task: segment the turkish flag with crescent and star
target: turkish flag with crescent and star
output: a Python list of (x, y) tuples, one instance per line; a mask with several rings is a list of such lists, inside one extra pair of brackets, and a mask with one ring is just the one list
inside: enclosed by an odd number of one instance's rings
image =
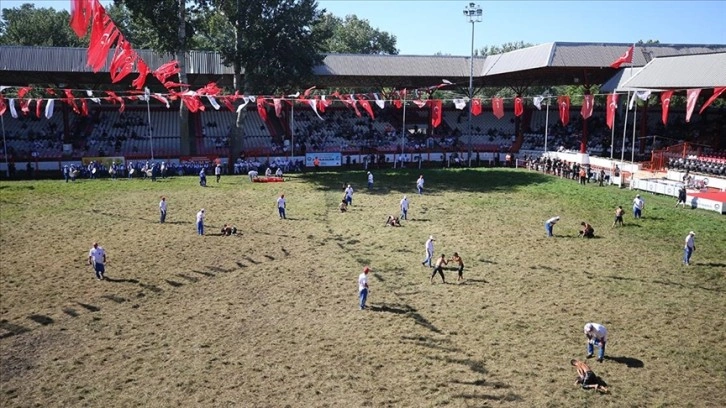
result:
[(611, 67), (616, 69), (620, 67), (623, 63), (632, 63), (633, 60), (634, 46), (631, 46), (625, 53), (613, 62), (610, 66)]
[(557, 101), (558, 103), (559, 114), (563, 125), (566, 126), (569, 122), (570, 101), (570, 97), (565, 95), (566, 96), (559, 96)]
[(471, 113), (475, 116), (477, 116), (481, 114), (482, 110), (481, 99), (472, 99), (471, 102)]
[(503, 100), (504, 99), (496, 97), (492, 98), (492, 109), (494, 116), (500, 119), (504, 116)]
[(267, 112), (265, 104), (265, 99), (259, 96), (256, 100), (257, 110), (259, 115), (263, 122), (267, 122)]
[(702, 107), (699, 111), (699, 114), (703, 113), (704, 110), (715, 100), (723, 93), (726, 91), (726, 87), (717, 87), (719, 88), (714, 88), (714, 92), (712, 96), (704, 103)]
[(689, 123), (697, 101), (698, 97), (700, 93), (701, 89), (688, 89), (687, 92), (687, 101), (686, 118), (686, 122)]
[(608, 95), (606, 102), (607, 106), (606, 117), (606, 121), (608, 128), (612, 129), (614, 125), (615, 114), (617, 109), (618, 103), (618, 94), (614, 93)]
[(667, 122), (670, 101), (673, 94), (673, 93), (672, 89), (671, 91), (666, 91), (662, 92), (660, 96), (662, 107), (662, 122), (665, 126)]
[(436, 128), (441, 124), (442, 116), (442, 100), (432, 100), (431, 123), (432, 127)]
[(517, 96), (514, 100), (514, 113), (516, 117), (518, 117), (522, 115), (524, 111), (523, 104), (523, 99), (519, 96)]
[(588, 95), (584, 95), (583, 102), (583, 104), (581, 108), (581, 115), (583, 119), (587, 119), (592, 116), (594, 107), (594, 96), (590, 94), (586, 94)]

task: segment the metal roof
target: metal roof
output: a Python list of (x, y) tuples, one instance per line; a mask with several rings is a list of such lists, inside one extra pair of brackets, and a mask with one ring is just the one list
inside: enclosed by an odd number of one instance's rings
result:
[(656, 58), (646, 65), (643, 69), (622, 85), (631, 89), (670, 89), (677, 90), (681, 89), (726, 87), (726, 52), (720, 53), (693, 55), (686, 55)]
[(625, 91), (632, 91), (634, 88), (624, 87), (625, 82), (629, 80), (633, 76), (640, 72), (644, 68), (640, 67), (635, 68), (621, 69), (612, 77), (607, 81), (600, 86), (600, 91), (606, 93)]

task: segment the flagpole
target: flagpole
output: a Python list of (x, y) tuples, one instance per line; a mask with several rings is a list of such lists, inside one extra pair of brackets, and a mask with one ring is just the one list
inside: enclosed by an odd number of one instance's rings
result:
[(294, 159), (294, 136), (295, 132), (294, 113), (294, 100), (291, 100), (291, 114), (290, 123), (291, 131), (290, 156), (290, 160), (293, 161)]
[(147, 110), (148, 128), (149, 135), (150, 149), (152, 163), (154, 161), (153, 140), (153, 135), (151, 123), (150, 110), (149, 97), (150, 96), (146, 95)]
[[(634, 160), (635, 139), (636, 135), (637, 111), (638, 106), (637, 105), (637, 99), (635, 102), (634, 109), (632, 138), (631, 161), (631, 181), (629, 184), (629, 189), (632, 190), (634, 177), (633, 168), (635, 167)], [(634, 93), (634, 98), (638, 97)]]
[[(403, 119), (402, 121), (403, 123), (401, 139), (401, 156), (402, 158), (405, 152), (404, 147), (405, 149), (405, 143), (406, 121), (406, 95), (404, 92), (403, 99)], [(397, 162), (396, 158), (394, 156), (394, 168), (396, 168)]]
[[(611, 144), (610, 148), (611, 152), (610, 158), (612, 162), (614, 155), (614, 141), (615, 127), (615, 123), (614, 114), (613, 116), (613, 123), (611, 127)], [(609, 110), (610, 110), (610, 106), (607, 106), (607, 108), (606, 115)], [(614, 91), (613, 93), (613, 99), (616, 94)]]
[[(621, 152), (621, 160), (620, 165), (623, 166), (625, 149), (625, 140), (627, 133), (627, 129), (628, 113), (629, 109), (628, 105), (630, 98), (630, 92), (629, 90), (626, 102), (625, 109), (626, 110), (625, 115), (623, 129), (623, 140)], [(621, 166), (620, 172), (619, 183), (619, 187), (622, 188), (623, 170)]]
[(551, 98), (547, 97), (546, 112), (545, 133), (544, 137), (545, 135), (544, 152), (547, 153), (548, 151), (548, 123), (549, 115), (550, 99)]
[(5, 158), (6, 168), (6, 175), (9, 180), (10, 174), (9, 169), (9, 165), (7, 152), (6, 135), (4, 124), (4, 115), (0, 115), (0, 124), (2, 128), (3, 144)]

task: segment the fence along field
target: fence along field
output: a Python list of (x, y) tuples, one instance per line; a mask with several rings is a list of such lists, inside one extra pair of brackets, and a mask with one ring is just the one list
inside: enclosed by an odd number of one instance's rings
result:
[[(722, 216), (701, 211), (675, 209), (672, 198), (647, 195), (644, 219), (635, 222), (626, 212), (625, 227), (610, 229), (615, 205), (628, 209), (635, 192), (572, 182), (526, 171), (492, 169), (484, 170), (425, 170), (426, 194), (414, 193), (418, 170), (375, 171), (375, 188), (367, 192), (365, 172), (326, 172), (295, 175), (284, 183), (260, 184), (229, 175), (203, 189), (193, 177), (157, 181), (0, 182), (0, 405), (5, 406), (488, 406), (723, 406), (726, 402), (724, 272), (726, 268), (726, 227)], [(568, 361), (585, 356), (584, 323), (601, 322), (611, 331), (605, 363), (587, 362), (611, 387), (605, 396), (573, 387), (575, 373)], [(458, 252), (465, 260), (464, 283), (455, 284), (455, 268), (446, 269), (447, 285), (429, 283), (430, 269), (422, 266), (424, 242), (430, 234), (436, 237), (436, 255)], [(107, 281), (97, 282), (85, 261), (93, 240), (108, 250)], [(371, 265), (369, 311), (357, 311), (357, 277), (364, 265)], [(404, 193), (411, 199), (410, 218), (401, 228), (383, 227), (388, 214), (395, 214)], [(681, 267), (682, 241), (689, 230), (696, 231), (697, 248), (691, 267)], [(341, 215), (336, 207), (348, 182), (356, 189), (350, 211)], [(197, 237), (193, 217), (200, 208), (206, 208), (208, 236)], [(576, 237), (581, 220), (594, 224), (597, 238), (588, 241)], [(288, 220), (279, 220), (274, 201), (283, 192), (288, 200)], [(166, 225), (158, 225), (157, 204), (163, 194), (170, 205)], [(544, 220), (559, 214), (554, 239), (545, 239)], [(234, 223), (243, 234), (226, 238), (216, 235), (223, 224)]]

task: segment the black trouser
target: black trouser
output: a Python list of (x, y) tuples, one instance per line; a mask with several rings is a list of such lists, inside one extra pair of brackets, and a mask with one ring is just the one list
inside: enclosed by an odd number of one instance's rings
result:
[(444, 276), (443, 269), (441, 266), (437, 266), (433, 271), (431, 277), (433, 279), (437, 272), (439, 273), (442, 279), (442, 282), (445, 282), (445, 278)]

